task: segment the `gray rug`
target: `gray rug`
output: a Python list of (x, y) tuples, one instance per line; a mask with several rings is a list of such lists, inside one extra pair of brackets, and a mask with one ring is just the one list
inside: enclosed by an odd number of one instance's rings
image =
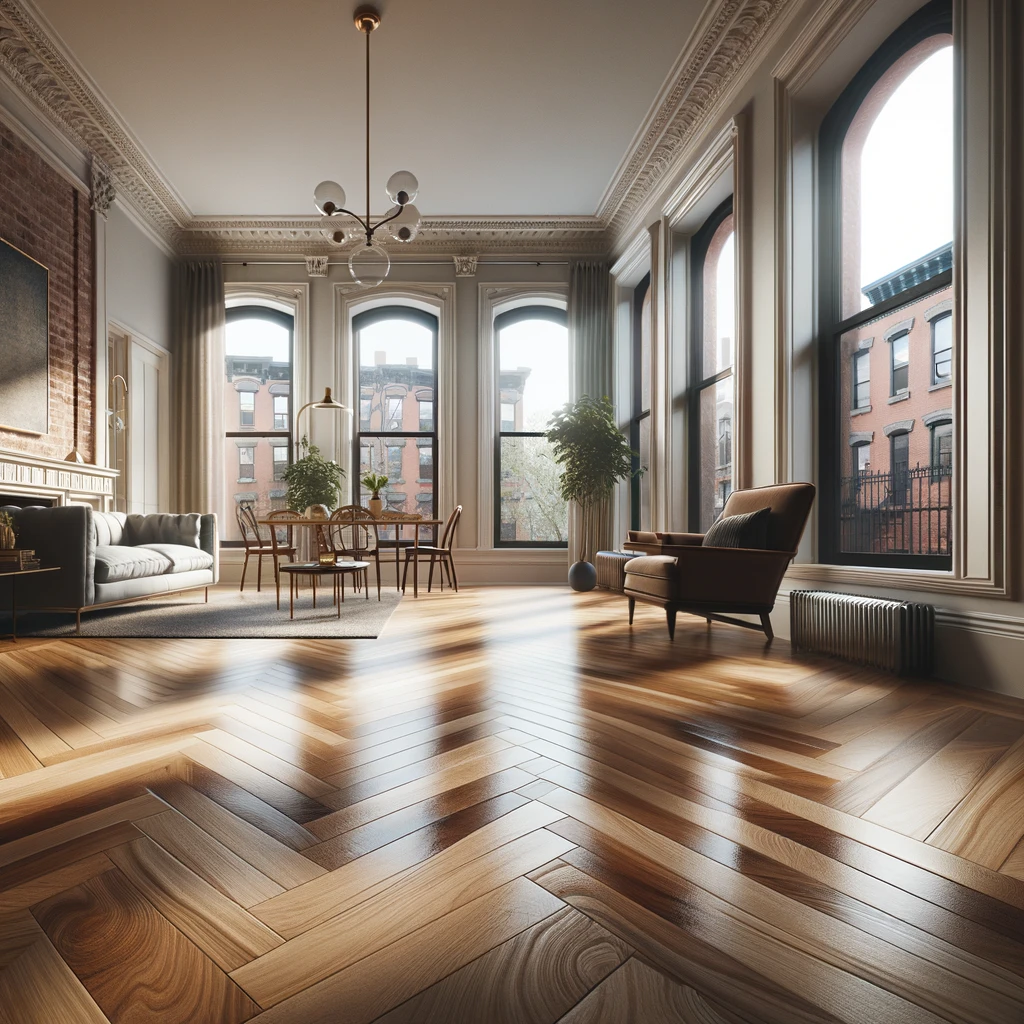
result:
[[(111, 638), (317, 638), (373, 639), (379, 636), (402, 598), (397, 591), (385, 588), (378, 603), (375, 586), (371, 586), (369, 599), (348, 589), (339, 619), (329, 594), (318, 591), (316, 610), (312, 606), (311, 592), (304, 588), (296, 601), (294, 620), (289, 618), (287, 589), (282, 594), (282, 608), (278, 611), (273, 588), (269, 592), (212, 590), (209, 604), (204, 603), (202, 593), (163, 599), (154, 599), (81, 614), (82, 637)], [(55, 613), (27, 612), (18, 614), (18, 637), (75, 637), (75, 616)], [(10, 617), (0, 614), (0, 635), (10, 632)]]

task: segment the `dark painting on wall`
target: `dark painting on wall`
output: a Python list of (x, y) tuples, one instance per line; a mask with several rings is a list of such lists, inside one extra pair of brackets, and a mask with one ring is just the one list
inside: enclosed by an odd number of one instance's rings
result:
[(4, 240), (0, 239), (0, 426), (28, 433), (44, 434), (48, 432), (49, 395), (48, 324), (48, 269)]

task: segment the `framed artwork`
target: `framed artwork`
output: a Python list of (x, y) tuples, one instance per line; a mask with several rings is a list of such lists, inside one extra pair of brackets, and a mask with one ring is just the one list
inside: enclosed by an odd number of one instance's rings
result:
[(47, 434), (49, 426), (48, 268), (0, 238), (0, 427), (26, 433)]

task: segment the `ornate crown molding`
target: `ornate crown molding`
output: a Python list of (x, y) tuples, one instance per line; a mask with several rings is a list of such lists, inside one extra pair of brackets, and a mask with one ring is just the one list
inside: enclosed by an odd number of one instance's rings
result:
[(463, 256), (457, 255), (453, 257), (456, 277), (473, 277), (476, 275), (478, 266), (478, 258), (475, 256)]
[[(427, 218), (416, 240), (392, 249), (412, 255), (462, 255), (475, 252), (557, 254), (573, 256), (604, 255), (670, 172), (689, 141), (705, 123), (744, 67), (762, 47), (782, 14), (796, 0), (718, 0), (706, 9), (651, 113), (635, 139), (593, 217)], [(31, 0), (0, 0), (0, 72), (47, 118), (87, 155), (106, 169), (107, 183), (174, 251), (182, 255), (253, 254), (329, 255), (339, 251), (322, 234), (319, 218), (223, 218), (194, 216), (96, 86), (65, 49)]]
[(94, 159), (91, 164), (91, 206), (97, 215), (105, 219), (110, 206), (116, 198), (116, 190), (112, 182), (109, 171)]

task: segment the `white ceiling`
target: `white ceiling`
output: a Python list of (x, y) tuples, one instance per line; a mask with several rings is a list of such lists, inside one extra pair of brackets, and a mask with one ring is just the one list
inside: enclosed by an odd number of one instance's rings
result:
[[(383, 186), (390, 172), (407, 167), (421, 179), (420, 210), (424, 215), (591, 215), (700, 15), (702, 0), (382, 0), (383, 25), (371, 38), (373, 125), (371, 192), (375, 213), (386, 208)], [(310, 215), (312, 187), (322, 178), (335, 178), (347, 189), (349, 205), (364, 210), (363, 39), (351, 22), (356, 0), (35, 0), (36, 6), (143, 145), (168, 182), (196, 215)]]

